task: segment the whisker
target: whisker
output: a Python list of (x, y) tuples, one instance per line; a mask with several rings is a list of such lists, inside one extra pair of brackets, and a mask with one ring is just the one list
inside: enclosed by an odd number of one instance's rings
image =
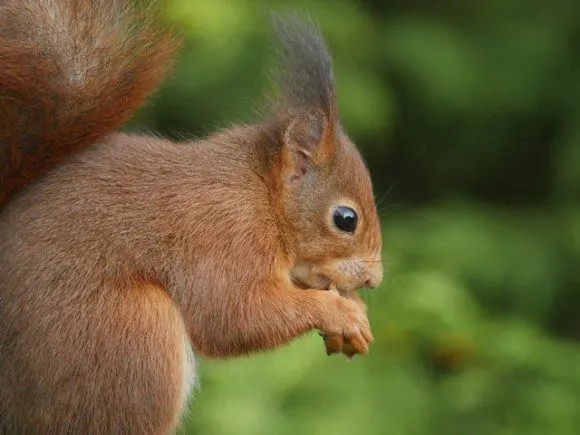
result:
[(382, 203), (387, 197), (391, 192), (396, 185), (398, 183), (393, 183), (383, 194), (379, 200), (378, 200), (376, 205), (377, 209), (379, 208)]
[(391, 204), (387, 204), (381, 209), (377, 212), (380, 218), (381, 216), (381, 218), (385, 216), (386, 216), (387, 212), (397, 208), (405, 207), (405, 206), (399, 203), (393, 203)]

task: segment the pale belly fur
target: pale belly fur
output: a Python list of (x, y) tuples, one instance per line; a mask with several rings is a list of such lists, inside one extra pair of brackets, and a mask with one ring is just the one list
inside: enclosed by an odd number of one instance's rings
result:
[(184, 333), (183, 354), (182, 390), (182, 408), (181, 413), (183, 417), (188, 408), (188, 403), (194, 390), (197, 386), (196, 366), (196, 362), (194, 353), (188, 338)]

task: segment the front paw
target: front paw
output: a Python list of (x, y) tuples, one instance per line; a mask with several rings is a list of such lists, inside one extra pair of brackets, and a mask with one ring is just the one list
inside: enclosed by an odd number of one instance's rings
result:
[(366, 311), (366, 307), (362, 301), (357, 296), (348, 299), (339, 295), (332, 291), (328, 292), (329, 299), (325, 306), (324, 314), (325, 318), (319, 327), (325, 342), (326, 350), (328, 355), (336, 354), (341, 352), (350, 358), (357, 354), (363, 355), (367, 353), (369, 345), (374, 339), (371, 332)]

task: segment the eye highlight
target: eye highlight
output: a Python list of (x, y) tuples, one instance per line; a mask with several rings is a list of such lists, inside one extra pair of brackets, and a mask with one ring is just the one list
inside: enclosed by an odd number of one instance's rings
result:
[(349, 233), (353, 233), (357, 226), (358, 220), (358, 216), (355, 210), (349, 207), (345, 206), (339, 206), (334, 210), (333, 217), (333, 221), (336, 227), (340, 230)]

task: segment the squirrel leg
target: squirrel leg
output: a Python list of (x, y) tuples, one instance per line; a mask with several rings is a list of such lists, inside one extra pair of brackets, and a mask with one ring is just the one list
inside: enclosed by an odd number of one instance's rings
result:
[(178, 425), (191, 380), (191, 368), (187, 363), (187, 338), (179, 310), (163, 288), (155, 285), (141, 284), (131, 289), (103, 288), (101, 293), (82, 298), (72, 306), (61, 308), (44, 322), (32, 317), (25, 331), (20, 331), (8, 342), (0, 343), (6, 351), (0, 359), (0, 417), (0, 433), (42, 433), (115, 434), (119, 433), (150, 434), (169, 434)]
[(352, 344), (358, 353), (363, 354), (368, 351), (368, 346), (373, 340), (365, 309), (359, 303), (324, 290), (304, 290), (296, 287), (284, 288), (280, 287), (247, 295), (243, 303), (229, 304), (228, 309), (217, 322), (211, 323), (202, 321), (192, 326), (190, 334), (194, 348), (199, 354), (210, 357), (226, 358), (279, 347), (305, 333), (316, 329), (327, 335), (339, 335)]

